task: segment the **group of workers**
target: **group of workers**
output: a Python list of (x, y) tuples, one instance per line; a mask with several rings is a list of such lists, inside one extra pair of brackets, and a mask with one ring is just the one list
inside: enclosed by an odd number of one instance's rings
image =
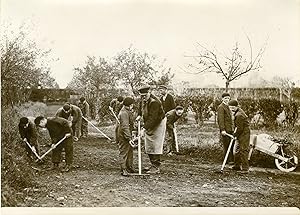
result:
[[(119, 149), (119, 160), (121, 171), (121, 175), (128, 176), (135, 171), (133, 167), (133, 143), (142, 136), (144, 136), (145, 152), (148, 156), (151, 164), (148, 168), (144, 168), (145, 172), (149, 174), (156, 174), (160, 173), (161, 159), (161, 155), (165, 153), (170, 156), (176, 153), (176, 142), (175, 123), (182, 115), (184, 111), (183, 107), (179, 105), (176, 106), (173, 96), (168, 92), (167, 86), (162, 85), (158, 87), (158, 95), (154, 95), (151, 90), (150, 86), (143, 86), (138, 89), (139, 97), (140, 95), (138, 110), (134, 111), (137, 100), (129, 96), (124, 98), (121, 96), (112, 100), (109, 107), (116, 120), (115, 139)], [(58, 109), (54, 117), (49, 117), (39, 116), (34, 119), (34, 123), (26, 117), (21, 118), (19, 124), (19, 133), (25, 144), (27, 152), (31, 157), (33, 153), (39, 154), (39, 149), (37, 141), (36, 127), (46, 128), (49, 132), (52, 142), (52, 165), (51, 169), (59, 169), (59, 164), (61, 160), (62, 149), (64, 148), (66, 164), (61, 171), (68, 172), (72, 168), (73, 158), (73, 141), (77, 141), (81, 138), (85, 138), (88, 134), (89, 106), (84, 97), (81, 97), (77, 106), (69, 103)], [(218, 109), (218, 123), (220, 130), (221, 140), (223, 144), (225, 153), (231, 140), (228, 134), (233, 135), (236, 143), (232, 149), (228, 160), (229, 164), (234, 163), (232, 169), (247, 173), (249, 172), (249, 167), (247, 153), (249, 151), (250, 131), (247, 116), (239, 106), (237, 100), (230, 100), (230, 96), (228, 93), (222, 94), (222, 103)]]

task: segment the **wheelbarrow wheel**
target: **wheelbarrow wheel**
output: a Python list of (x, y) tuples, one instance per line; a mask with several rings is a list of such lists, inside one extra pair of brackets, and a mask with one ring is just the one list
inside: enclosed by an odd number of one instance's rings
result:
[(297, 167), (298, 163), (298, 158), (294, 155), (291, 153), (286, 153), (286, 151), (285, 150), (281, 150), (283, 151), (279, 152), (280, 155), (286, 158), (288, 158), (288, 161), (286, 162), (281, 160), (277, 158), (275, 158), (275, 164), (278, 169), (284, 172), (290, 172), (294, 171)]

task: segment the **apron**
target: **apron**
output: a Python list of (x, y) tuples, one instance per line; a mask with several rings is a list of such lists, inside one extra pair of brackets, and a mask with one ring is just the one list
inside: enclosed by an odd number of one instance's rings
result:
[(166, 120), (167, 122), (166, 116), (160, 123), (159, 125), (152, 130), (148, 131), (145, 132), (145, 152), (148, 154), (163, 154), (163, 146), (165, 137), (166, 127)]

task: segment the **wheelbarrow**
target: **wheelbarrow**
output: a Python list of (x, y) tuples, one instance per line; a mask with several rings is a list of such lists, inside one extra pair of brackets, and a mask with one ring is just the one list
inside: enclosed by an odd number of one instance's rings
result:
[(287, 148), (291, 145), (291, 143), (281, 140), (276, 139), (271, 136), (267, 134), (260, 134), (258, 135), (251, 135), (250, 138), (250, 149), (249, 153), (248, 160), (250, 160), (252, 153), (254, 149), (264, 153), (271, 156), (275, 158), (275, 164), (278, 169), (284, 172), (289, 172), (294, 171), (297, 167), (298, 163), (298, 159), (296, 155), (291, 151)]

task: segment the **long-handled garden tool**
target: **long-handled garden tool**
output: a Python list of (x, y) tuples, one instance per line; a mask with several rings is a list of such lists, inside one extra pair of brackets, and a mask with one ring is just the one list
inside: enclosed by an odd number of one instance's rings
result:
[(105, 134), (91, 122), (87, 120), (88, 119), (82, 116), (82, 118), (86, 120), (91, 126), (92, 124), (92, 128), (93, 127), (98, 131), (105, 137), (109, 140), (111, 141), (113, 139), (110, 138)]
[(41, 159), (39, 155), (37, 154), (36, 150), (33, 149), (33, 148), (27, 140), (24, 140), (24, 141), (34, 154), (38, 159), (39, 161)]
[(118, 118), (113, 110), (113, 108), (109, 106), (109, 109), (112, 113), (118, 123), (119, 125), (120, 123), (120, 122)]
[[(230, 143), (227, 150), (223, 163), (221, 167), (221, 168), (220, 172), (223, 173), (223, 170), (227, 161), (230, 151), (232, 147), (232, 145), (234, 142), (236, 138), (232, 135), (227, 133), (226, 132), (226, 136), (230, 137), (231, 139)], [(235, 128), (234, 133), (236, 132), (237, 128)]]
[(67, 138), (71, 137), (71, 134), (69, 135), (66, 134), (64, 137), (55, 144), (53, 146), (52, 145), (50, 149), (41, 156), (40, 157), (39, 159), (41, 160), (54, 149), (60, 144)]
[(177, 138), (177, 133), (175, 125), (174, 126), (173, 130), (175, 143), (176, 149), (177, 154), (179, 151), (178, 139)]

